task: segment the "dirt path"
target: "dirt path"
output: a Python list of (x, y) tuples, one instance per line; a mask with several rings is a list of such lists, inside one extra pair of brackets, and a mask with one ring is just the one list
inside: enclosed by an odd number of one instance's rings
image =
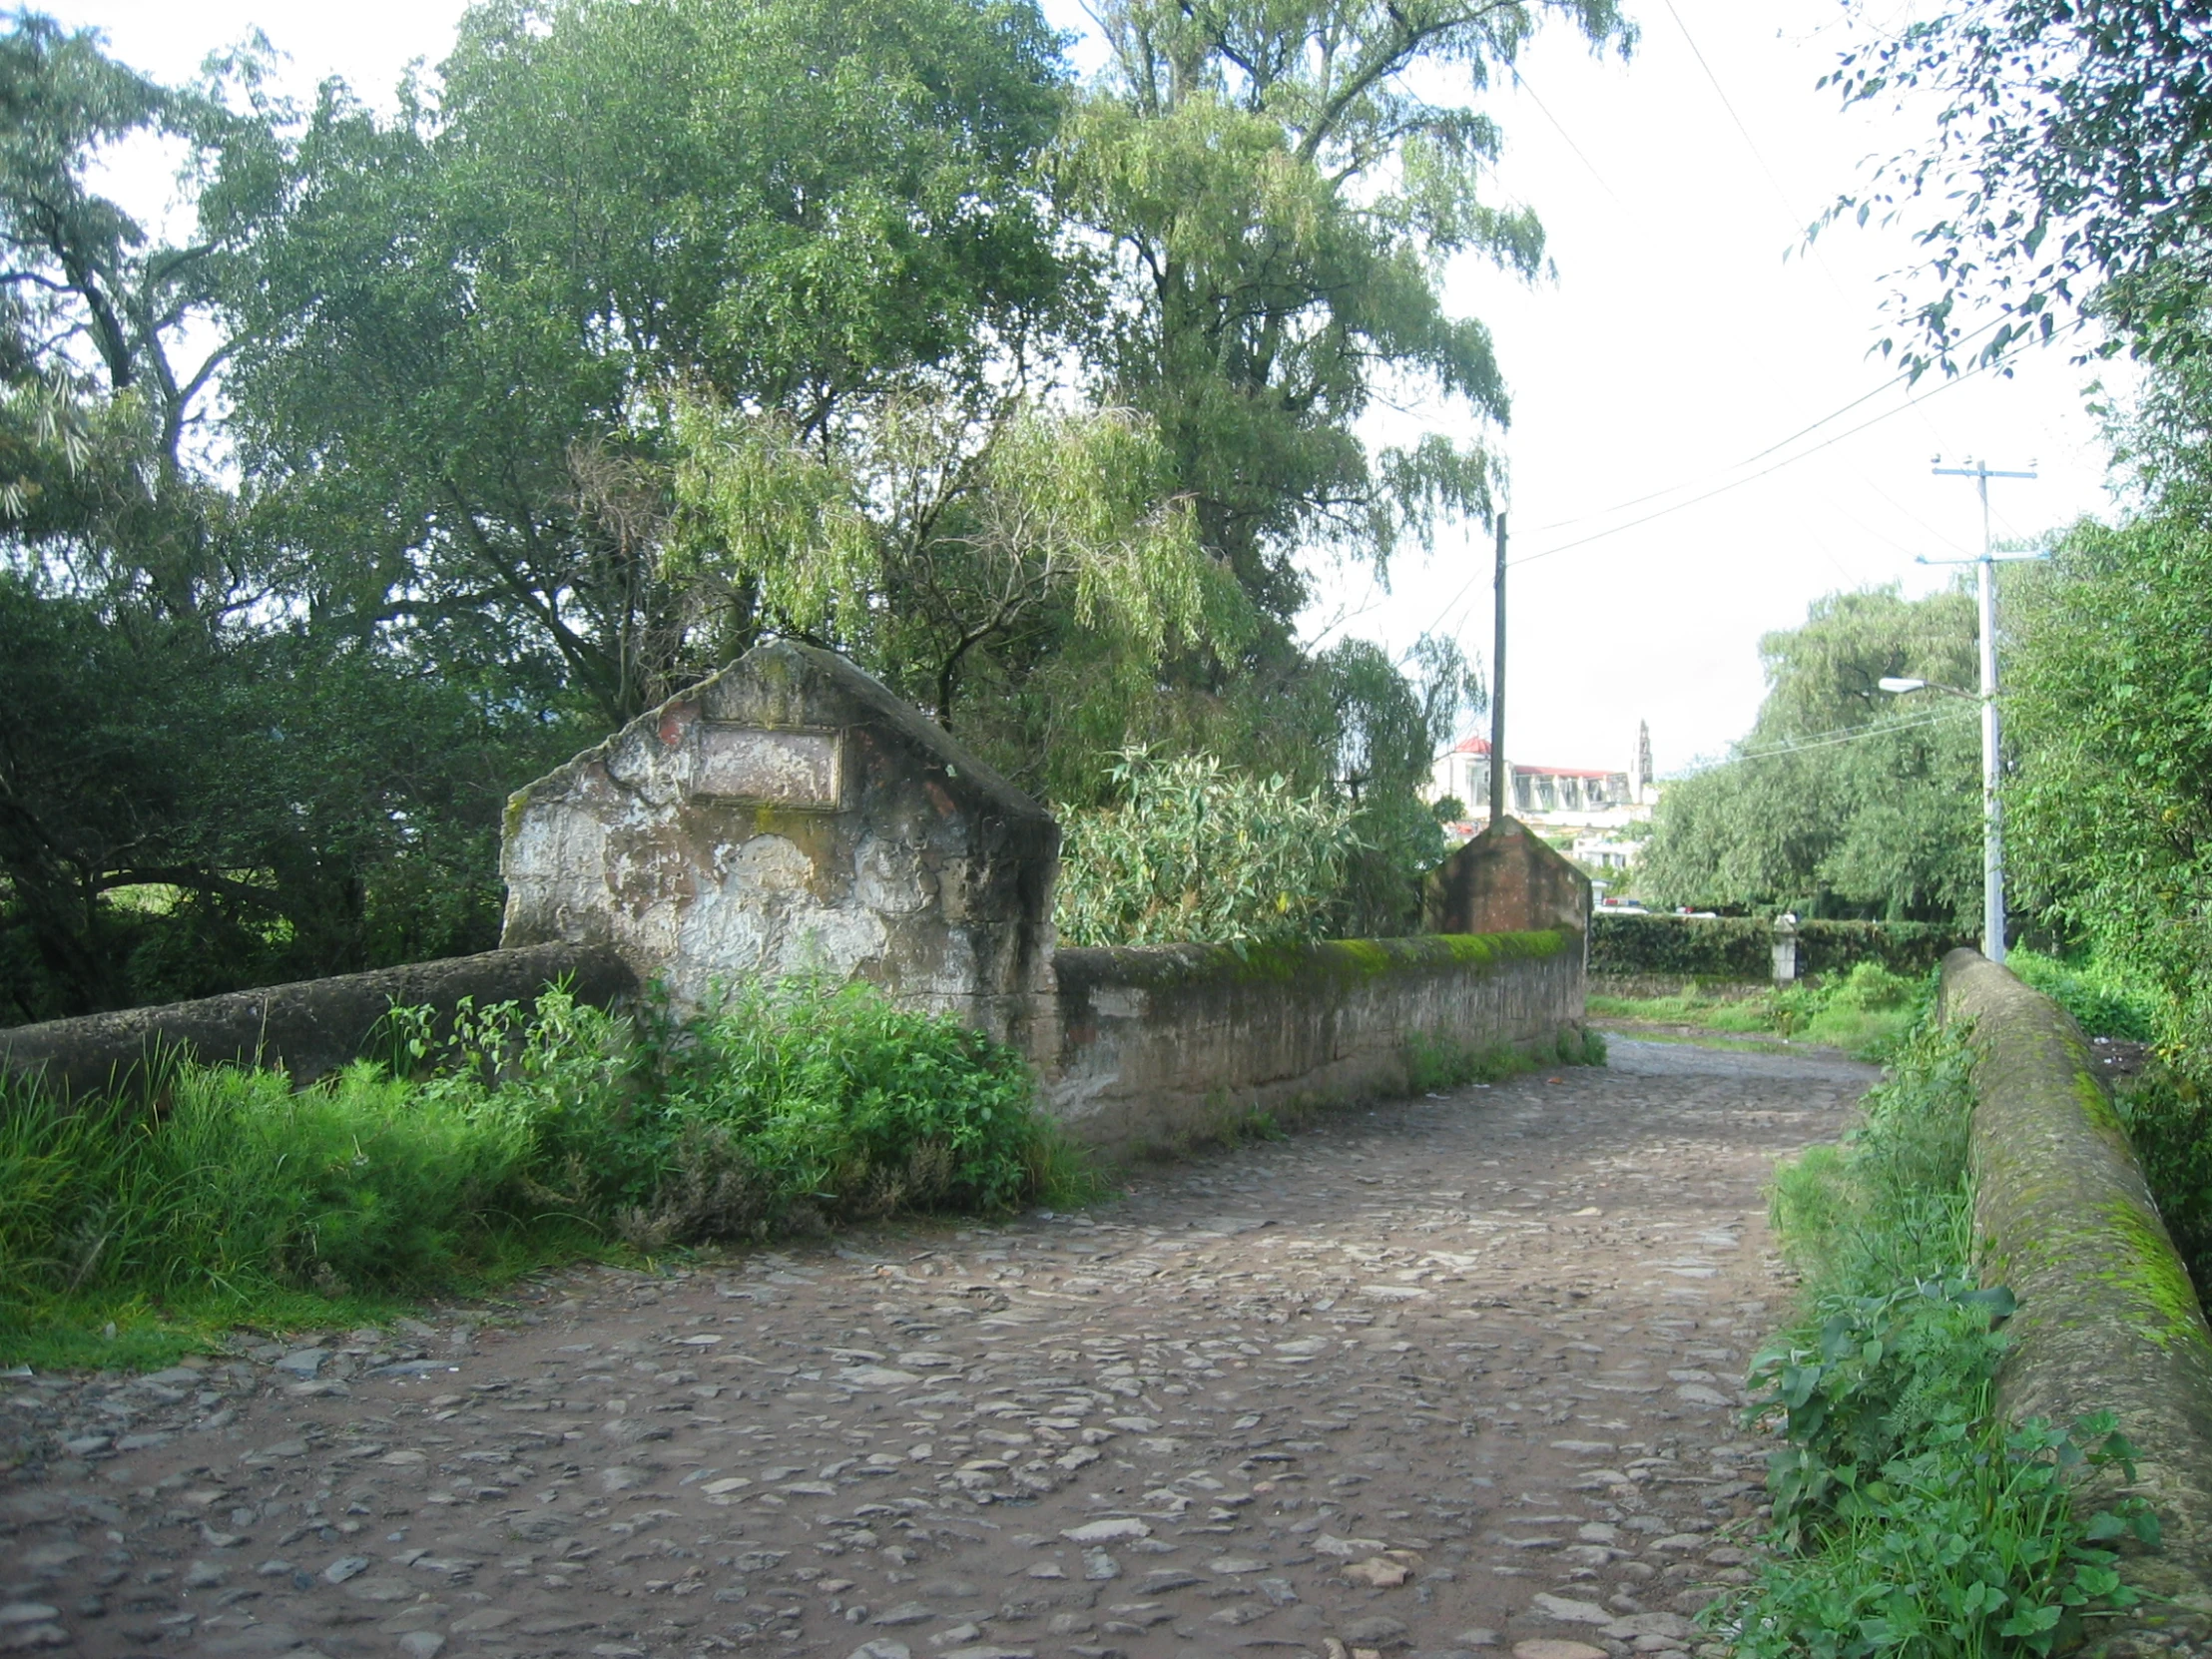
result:
[(904, 1228), (744, 1257), (667, 1278), (582, 1269), (498, 1318), (459, 1316), (136, 1380), (14, 1380), (0, 1393), (7, 1429), (47, 1448), (0, 1488), (0, 1648), (237, 1659), (295, 1650), (331, 1656), (824, 1654), (830, 1659), (1139, 1659), (1245, 1648), (1339, 1659), (1339, 1647), (1439, 1653), (1562, 1639), (1616, 1655), (1693, 1646), (1686, 1614), (1747, 1569), (1725, 1528), (1757, 1505), (1761, 1454), (1737, 1425), (1738, 1378), (1783, 1295), (1766, 1254), (1761, 1186), (1777, 1154), (1836, 1133), (1871, 1072), (1842, 1060), (1617, 1041), (1609, 1070), (1565, 1070), (1336, 1119), (1291, 1139), (1143, 1172), (1127, 1199), (1095, 1213), (960, 1230)]

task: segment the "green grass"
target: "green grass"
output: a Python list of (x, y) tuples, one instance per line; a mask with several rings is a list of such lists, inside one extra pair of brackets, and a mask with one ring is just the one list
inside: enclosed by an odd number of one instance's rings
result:
[(1590, 1029), (1562, 1028), (1548, 1051), (1534, 1051), (1505, 1044), (1471, 1046), (1456, 1044), (1418, 1034), (1407, 1039), (1404, 1046), (1408, 1093), (1419, 1094), (1461, 1087), (1471, 1083), (1490, 1083), (1555, 1064), (1602, 1066), (1607, 1059), (1604, 1034)]
[(1755, 1412), (1783, 1434), (1770, 1458), (1771, 1551), (1756, 1585), (1706, 1614), (1743, 1659), (1986, 1659), (2054, 1653), (2079, 1640), (2087, 1619), (2133, 1604), (2110, 1545), (2128, 1536), (2155, 1542), (2155, 1521), (2138, 1499), (2090, 1516), (2075, 1510), (2071, 1476), (2086, 1463), (2125, 1463), (2131, 1452), (2106, 1413), (2066, 1426), (2002, 1420), (1992, 1396), (2011, 1293), (1974, 1279), (1967, 1149), (1974, 1053), (1957, 1035), (1924, 1023), (1896, 1047), (1885, 1082), (1867, 1096), (1865, 1126), (1840, 1145), (1816, 1147), (1777, 1170), (1772, 1215), (1786, 1253), (1805, 1278), (1792, 1320), (1752, 1365)]
[(160, 1067), (118, 1098), (65, 1104), (13, 1083), (0, 1093), (0, 1357), (52, 1364), (163, 1363), (225, 1328), (375, 1323), (425, 1292), (491, 1289), (540, 1264), (596, 1253), (645, 1254), (904, 1211), (1003, 1211), (1036, 1198), (1076, 1205), (1097, 1188), (1080, 1154), (1035, 1111), (1033, 1081), (1020, 1055), (949, 1020), (899, 1010), (866, 988), (797, 984), (742, 993), (703, 1019), (619, 1019), (551, 993), (527, 1016), (512, 1007), (465, 1012), (453, 1043), (435, 1047), (421, 1015), (395, 1020), (394, 1066), (363, 1062), (298, 1092), (281, 1072), (177, 1064)]
[(1847, 976), (1729, 998), (1706, 995), (1691, 982), (1676, 996), (1653, 998), (1590, 997), (1586, 1008), (1592, 1017), (1683, 1026), (1741, 1036), (1766, 1035), (1841, 1048), (1861, 1058), (1879, 1059), (1916, 1023), (1932, 992), (1923, 980), (1901, 976), (1872, 961), (1857, 963)]
[(2158, 1036), (2162, 999), (2155, 989), (2093, 958), (2054, 957), (2016, 946), (2008, 952), (2006, 964), (2024, 983), (2052, 997), (2071, 1014), (2086, 1035), (2149, 1043)]

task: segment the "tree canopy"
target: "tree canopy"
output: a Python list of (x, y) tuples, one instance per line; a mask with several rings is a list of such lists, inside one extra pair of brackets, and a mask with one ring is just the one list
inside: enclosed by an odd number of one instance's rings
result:
[[(1632, 38), (1609, 0), (1333, 0), (1319, 8), (1118, 6), (1101, 14), (1111, 64), (1084, 86), (1032, 0), (483, 0), (466, 11), (450, 58), (407, 79), (387, 114), (335, 80), (293, 105), (258, 45), (217, 58), (191, 87), (165, 86), (112, 59), (97, 36), (26, 14), (0, 32), (0, 1017), (30, 1018), (480, 946), (496, 936), (498, 804), (506, 790), (766, 637), (797, 636), (849, 655), (1039, 795), (1080, 809), (1116, 803), (1115, 757), (1132, 747), (1322, 801), (1349, 826), (1327, 925), (1378, 932), (1408, 925), (1440, 834), (1423, 805), (1430, 753), (1480, 695), (1471, 666), (1443, 640), (1399, 660), (1361, 640), (1305, 651), (1294, 634), (1312, 559), (1388, 560), (1446, 517), (1485, 515), (1497, 474), (1484, 440), (1510, 413), (1493, 341), (1444, 301), (1444, 266), (1462, 255), (1543, 271), (1535, 216), (1479, 189), (1500, 139), (1481, 106), (1492, 77), (1550, 23), (1612, 51)], [(184, 211), (153, 226), (104, 193), (98, 156), (128, 140), (176, 157)], [(1419, 392), (1472, 416), (1473, 440), (1372, 448), (1360, 426), (1379, 398)]]
[(1955, 591), (1909, 602), (1893, 588), (1836, 594), (1815, 603), (1803, 628), (1767, 635), (1760, 646), (1770, 688), (1752, 732), (1723, 763), (1665, 786), (1635, 888), (1669, 905), (1759, 910), (1793, 909), (1808, 916), (1971, 922), (1981, 901), (1979, 744), (1972, 702), (1936, 691), (1900, 697), (1879, 690), (1884, 677), (1925, 679), (1935, 688), (1970, 686), (1975, 674), (1974, 603)]
[(1930, 138), (1884, 164), (1866, 188), (1840, 202), (1838, 215), (1894, 218), (1913, 227), (1927, 258), (1903, 290), (1909, 364), (1953, 363), (1970, 342), (1972, 360), (1995, 363), (2023, 338), (2049, 339), (2099, 315), (2123, 339), (2158, 357), (2196, 351), (2212, 256), (2212, 38), (2196, 8), (2165, 0), (1958, 0), (1845, 52), (1833, 80), (1852, 103), (1896, 97), (1934, 108)]

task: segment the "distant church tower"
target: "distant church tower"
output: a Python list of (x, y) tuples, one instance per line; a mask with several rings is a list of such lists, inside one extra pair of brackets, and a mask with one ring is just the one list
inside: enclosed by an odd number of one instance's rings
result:
[(1653, 782), (1653, 764), (1648, 721), (1640, 721), (1630, 778), (1632, 804), (1645, 805)]

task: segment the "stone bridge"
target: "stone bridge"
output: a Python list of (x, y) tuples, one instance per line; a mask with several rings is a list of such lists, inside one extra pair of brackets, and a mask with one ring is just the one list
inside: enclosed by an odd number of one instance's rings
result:
[(1700, 1640), (1689, 1615), (1753, 1569), (1763, 1451), (1740, 1424), (1738, 1379), (1788, 1293), (1767, 1250), (1762, 1186), (1777, 1155), (1837, 1134), (1871, 1073), (1839, 1060), (1616, 1042), (1610, 1068), (1572, 1068), (1325, 1119), (1304, 1133), (1142, 1173), (1110, 1204), (994, 1225), (906, 1224), (645, 1274), (584, 1268), (527, 1286), (511, 1302), (437, 1308), (390, 1331), (331, 1331), (142, 1378), (13, 1380), (0, 1404), (31, 1457), (0, 1491), (0, 1648), (170, 1659), (1176, 1659), (1249, 1650), (1261, 1659), (1513, 1652), (1526, 1659), (1685, 1653)]

